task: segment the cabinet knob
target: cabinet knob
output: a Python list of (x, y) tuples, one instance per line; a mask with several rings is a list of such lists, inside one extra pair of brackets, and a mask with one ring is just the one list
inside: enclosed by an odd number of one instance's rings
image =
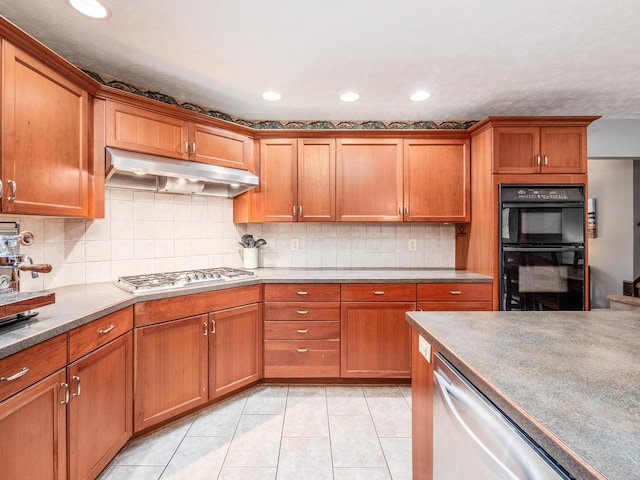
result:
[(309, 329), (297, 329), (297, 333), (301, 334), (305, 334), (308, 333)]
[(537, 166), (540, 166), (541, 164), (541, 156), (539, 155), (537, 155), (537, 159), (536, 160)]
[(300, 353), (304, 353), (308, 352), (308, 348), (297, 348), (297, 352)]
[(308, 310), (297, 310), (297, 312), (296, 313), (300, 315), (304, 315), (308, 314)]
[(455, 291), (449, 291), (449, 294), (454, 295), (461, 295), (462, 292), (458, 290), (453, 290)]
[(297, 294), (300, 295), (308, 295), (308, 292), (306, 291), (297, 291)]
[(545, 154), (544, 159), (544, 166), (548, 166), (548, 158)]
[(383, 291), (374, 291), (373, 294), (376, 295), (383, 295), (386, 293)]

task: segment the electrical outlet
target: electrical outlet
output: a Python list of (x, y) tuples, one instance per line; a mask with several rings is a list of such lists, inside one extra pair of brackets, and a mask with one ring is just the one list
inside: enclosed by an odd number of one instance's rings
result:
[(417, 249), (417, 243), (416, 239), (409, 239), (408, 242), (408, 251), (416, 251)]
[(299, 241), (299, 239), (295, 238), (293, 239), (291, 239), (291, 251), (299, 251), (300, 246)]

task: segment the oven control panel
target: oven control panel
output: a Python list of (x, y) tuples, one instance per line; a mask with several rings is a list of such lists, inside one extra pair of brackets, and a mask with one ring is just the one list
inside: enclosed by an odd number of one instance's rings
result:
[(584, 196), (582, 187), (578, 186), (545, 186), (541, 185), (531, 186), (522, 186), (502, 185), (501, 190), (501, 195), (502, 201), (539, 201), (543, 202), (548, 201), (584, 201)]

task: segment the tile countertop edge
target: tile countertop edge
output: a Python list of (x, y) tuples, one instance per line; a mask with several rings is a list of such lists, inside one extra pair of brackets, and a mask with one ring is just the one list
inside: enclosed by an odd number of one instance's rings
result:
[(434, 347), (479, 390), (514, 422), (555, 460), (577, 479), (592, 480), (607, 480), (607, 478), (535, 419), (516, 403), (510, 397), (489, 381), (467, 361), (451, 349), (444, 340), (431, 332), (412, 316), (414, 312), (407, 312), (406, 317), (409, 324)]
[(140, 294), (127, 293), (117, 287), (111, 282), (68, 286), (48, 290), (56, 294), (56, 304), (35, 309), (39, 314), (34, 318), (11, 325), (0, 327), (0, 359), (6, 357), (116, 311), (139, 302), (258, 284), (277, 283), (441, 283), (449, 282), (464, 283), (478, 282), (483, 283), (491, 283), (491, 277), (461, 270), (447, 269), (332, 269), (261, 268), (254, 270), (258, 277), (235, 281), (184, 288), (163, 290)]

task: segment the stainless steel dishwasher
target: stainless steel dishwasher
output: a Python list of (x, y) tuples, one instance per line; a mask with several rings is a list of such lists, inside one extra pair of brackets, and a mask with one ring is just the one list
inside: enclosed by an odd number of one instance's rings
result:
[(434, 480), (501, 479), (522, 480), (571, 479), (555, 463), (516, 426), (444, 358), (439, 353), (434, 356), (434, 446), (433, 457)]

